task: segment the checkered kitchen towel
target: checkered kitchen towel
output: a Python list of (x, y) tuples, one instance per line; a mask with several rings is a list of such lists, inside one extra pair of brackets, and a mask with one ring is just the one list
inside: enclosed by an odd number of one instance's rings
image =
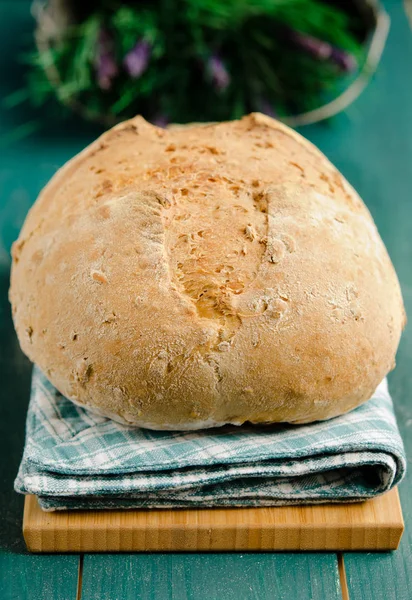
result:
[(372, 497), (388, 490), (402, 479), (405, 471), (405, 456), (386, 382), (382, 382), (371, 400), (349, 414), (327, 421), (309, 425), (231, 426), (196, 432), (158, 432), (124, 426), (78, 407), (59, 394), (39, 370), (35, 368), (27, 424), (26, 446), (15, 487), (18, 492), (37, 494), (44, 510), (85, 508), (231, 506), (263, 506), (283, 504), (353, 501)]

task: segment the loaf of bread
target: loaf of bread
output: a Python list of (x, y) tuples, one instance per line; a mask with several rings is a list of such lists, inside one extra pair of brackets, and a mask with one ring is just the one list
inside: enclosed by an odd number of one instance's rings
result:
[(156, 429), (199, 429), (231, 423), (306, 422), (331, 418), (350, 410), (368, 399), (384, 376), (392, 369), (405, 317), (397, 276), (368, 210), (350, 185), (315, 147), (289, 128), (261, 114), (252, 114), (238, 121), (161, 130), (138, 117), (111, 129), (62, 168), (47, 185), (30, 212), (13, 250), (11, 297), (15, 325), (22, 349), (63, 395), (84, 407), (127, 424)]

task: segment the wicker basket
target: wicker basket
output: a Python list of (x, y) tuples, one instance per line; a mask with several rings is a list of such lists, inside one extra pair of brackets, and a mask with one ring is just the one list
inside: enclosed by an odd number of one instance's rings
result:
[[(389, 17), (378, 0), (351, 0), (353, 9), (357, 11), (365, 24), (365, 38), (363, 43), (367, 49), (367, 57), (363, 67), (353, 82), (339, 95), (335, 99), (308, 112), (284, 117), (280, 117), (283, 122), (292, 127), (315, 123), (332, 117), (346, 109), (364, 90), (378, 65), (385, 46), (390, 24)], [(46, 51), (63, 37), (67, 27), (82, 20), (100, 4), (96, 1), (81, 2), (77, 0), (50, 0), (45, 4), (35, 0), (32, 7), (32, 11), (37, 23), (35, 35), (36, 44), (40, 53)], [(91, 110), (79, 101), (65, 98), (58, 98), (61, 102), (86, 119), (101, 123), (108, 128), (123, 120), (112, 115), (99, 113)], [(57, 89), (61, 82), (60, 76), (55, 66), (47, 64), (44, 69), (51, 84)], [(339, 4), (347, 6), (348, 2), (341, 0), (334, 0)]]

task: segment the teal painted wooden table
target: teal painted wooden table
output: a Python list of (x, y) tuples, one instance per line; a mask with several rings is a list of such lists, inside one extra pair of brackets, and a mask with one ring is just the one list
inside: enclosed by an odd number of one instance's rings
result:
[[(352, 600), (411, 600), (412, 593), (412, 470), (399, 488), (407, 527), (399, 550), (394, 553), (345, 553), (343, 557), (332, 553), (203, 554), (91, 555), (29, 555), (25, 550), (21, 530), (23, 499), (13, 492), (13, 483), (23, 447), (25, 414), (29, 396), (30, 365), (20, 351), (13, 330), (7, 296), (9, 273), (9, 251), (27, 211), (40, 190), (57, 168), (94, 138), (100, 131), (73, 118), (59, 126), (47, 125), (30, 137), (19, 138), (22, 126), (39, 114), (22, 107), (0, 112), (0, 435), (1, 454), (0, 475), (0, 600), (23, 599), (71, 600), (184, 599), (190, 600), (267, 599), (331, 600), (348, 597)], [(387, 0), (386, 5), (392, 19), (392, 29), (378, 74), (362, 96), (348, 111), (328, 124), (306, 128), (301, 132), (319, 146), (358, 190), (371, 210), (399, 274), (409, 317), (412, 313), (412, 35), (401, 0)], [(3, 97), (22, 84), (22, 67), (18, 65), (17, 58), (30, 39), (33, 25), (27, 0), (0, 0), (0, 83)], [(408, 458), (412, 456), (412, 328), (410, 324), (402, 337), (397, 368), (389, 377)]]

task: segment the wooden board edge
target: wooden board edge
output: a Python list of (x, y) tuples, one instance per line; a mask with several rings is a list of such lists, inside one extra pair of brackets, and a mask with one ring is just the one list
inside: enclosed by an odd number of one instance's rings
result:
[[(398, 547), (404, 530), (404, 524), (398, 490), (393, 489), (387, 499), (391, 508), (390, 520), (385, 521), (331, 524), (320, 524), (310, 520), (311, 512), (308, 505), (307, 522), (290, 522), (276, 523), (276, 518), (269, 523), (257, 523), (242, 525), (235, 521), (231, 524), (214, 522), (197, 523), (196, 527), (186, 527), (183, 523), (141, 524), (137, 526), (133, 521), (136, 511), (101, 511), (77, 513), (77, 511), (58, 513), (41, 511), (36, 496), (26, 496), (23, 523), (23, 534), (28, 550), (32, 552), (105, 552), (132, 551), (142, 552), (165, 551), (268, 551), (279, 550), (286, 551), (299, 550), (303, 551), (323, 550), (327, 551), (394, 550)], [(116, 517), (120, 512), (122, 519), (122, 535), (116, 523)], [(336, 505), (331, 505), (323, 509), (333, 511)], [(271, 508), (271, 513), (276, 517), (277, 508)], [(92, 515), (93, 522), (87, 522)], [(229, 512), (236, 509), (224, 509)], [(304, 512), (307, 507), (300, 507)], [(212, 517), (214, 510), (209, 510)], [(350, 511), (351, 505), (346, 505)]]

